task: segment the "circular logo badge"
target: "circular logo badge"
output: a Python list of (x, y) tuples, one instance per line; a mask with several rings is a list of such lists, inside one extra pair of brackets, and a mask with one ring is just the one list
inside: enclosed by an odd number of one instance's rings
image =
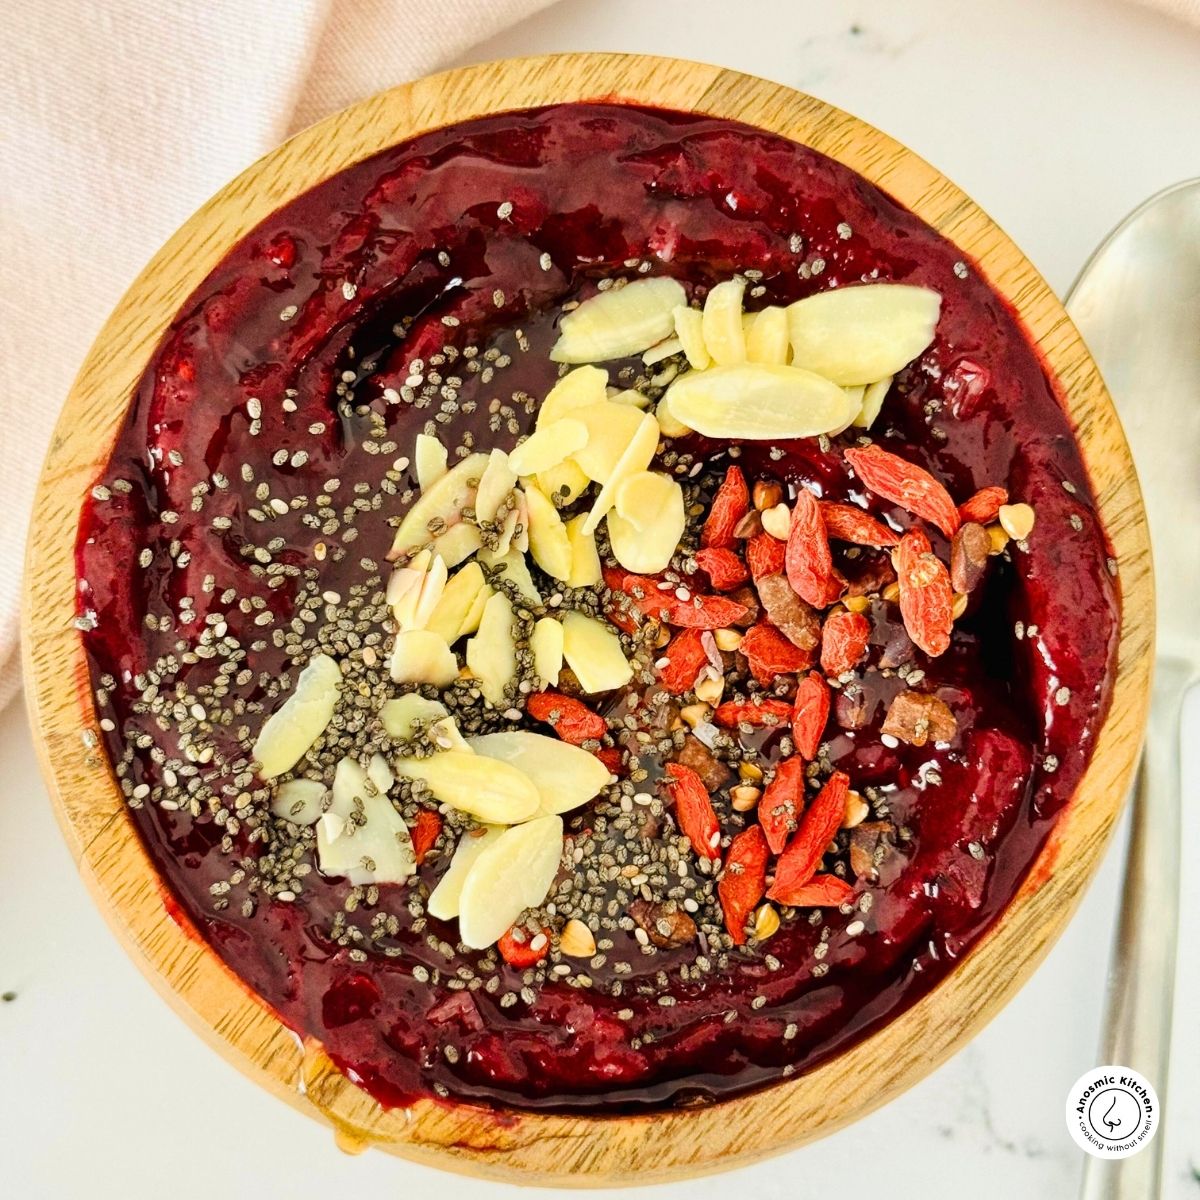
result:
[(1147, 1145), (1155, 1135), (1160, 1117), (1159, 1100), (1152, 1085), (1137, 1071), (1118, 1065), (1099, 1066), (1080, 1077), (1068, 1093), (1065, 1112), (1068, 1129), (1075, 1143), (1086, 1152), (1099, 1158), (1124, 1158), (1136, 1153)]

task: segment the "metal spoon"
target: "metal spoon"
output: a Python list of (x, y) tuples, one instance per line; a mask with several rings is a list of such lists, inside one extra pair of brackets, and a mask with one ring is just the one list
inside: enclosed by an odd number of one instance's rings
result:
[[(1127, 217), (1094, 253), (1069, 293), (1067, 306), (1107, 381), (1129, 440), (1143, 491), (1153, 544), (1157, 597), (1157, 648), (1147, 740), (1135, 788), (1121, 912), (1110, 968), (1100, 1063), (1132, 1067), (1148, 1077), (1165, 1107), (1177, 941), (1180, 862), (1180, 718), (1183, 695), (1200, 677), (1200, 619), (1196, 599), (1200, 585), (1200, 181), (1177, 184), (1151, 198)], [(1160, 1195), (1163, 1138), (1160, 1134), (1138, 1154), (1119, 1160), (1086, 1159), (1081, 1196), (1086, 1200), (1152, 1200)]]

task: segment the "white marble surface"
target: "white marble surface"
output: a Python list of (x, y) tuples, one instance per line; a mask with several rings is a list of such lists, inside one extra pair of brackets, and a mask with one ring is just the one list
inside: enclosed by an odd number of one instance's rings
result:
[[(718, 62), (811, 91), (881, 126), (948, 173), (999, 221), (1060, 291), (1113, 222), (1147, 194), (1200, 171), (1200, 33), (1120, 0), (1007, 0), (984, 6), (953, 0), (741, 0), (564, 0), (557, 7), (477, 50), (474, 59), (572, 49), (615, 49), (665, 53)], [(0, 716), (0, 989), (18, 993), (0, 1011), (0, 1192), (14, 1200), (139, 1199), (168, 1192), (174, 1200), (209, 1200), (217, 1194), (427, 1196), (447, 1184), (463, 1197), (498, 1200), (512, 1188), (446, 1177), (375, 1153), (346, 1159), (325, 1130), (271, 1099), (200, 1043), (153, 993), (93, 911), (58, 833), (38, 775), (23, 714), (14, 706)], [(767, 1199), (843, 1194), (1038, 1200), (1073, 1196), (1082, 1160), (1062, 1122), (1065, 1090), (1095, 1059), (1101, 992), (1119, 885), (1119, 847), (1112, 851), (1075, 920), (1034, 979), (980, 1037), (929, 1079), (874, 1115), (821, 1143), (731, 1175), (656, 1189), (655, 1199), (752, 1193)], [(1200, 1001), (1200, 871), (1185, 880), (1176, 1044), (1166, 1111), (1167, 1198), (1200, 1197), (1200, 1043), (1195, 1016)], [(1189, 812), (1185, 846), (1200, 847), (1200, 817)], [(1188, 795), (1195, 804), (1200, 764), (1193, 760)], [(1190, 730), (1200, 733), (1200, 703), (1193, 703)]]

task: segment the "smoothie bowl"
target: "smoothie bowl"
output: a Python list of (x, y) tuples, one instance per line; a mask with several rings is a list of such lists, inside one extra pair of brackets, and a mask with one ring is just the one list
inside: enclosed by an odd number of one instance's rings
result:
[(256, 1078), (333, 1123), (348, 1146), (374, 1143), (439, 1164), (531, 1180), (632, 1181), (715, 1168), (814, 1138), (875, 1106), (938, 1064), (1011, 996), (1066, 921), (1112, 826), (1142, 732), (1152, 620), (1144, 521), (1128, 451), (1094, 366), (1045, 284), (986, 218), (933, 170), (872, 129), (805, 96), (711, 67), (625, 56), (568, 56), (455, 71), (374, 98), (293, 139), (220, 193), (160, 252), (104, 329), (73, 391), (46, 469), (30, 552), (26, 647), (34, 713), (67, 836), (114, 926), (176, 1006)]

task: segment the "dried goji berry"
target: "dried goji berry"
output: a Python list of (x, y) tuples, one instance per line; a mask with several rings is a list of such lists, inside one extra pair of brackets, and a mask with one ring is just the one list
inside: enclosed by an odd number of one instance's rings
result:
[(713, 719), (716, 724), (725, 728), (734, 728), (743, 723), (757, 727), (766, 726), (776, 726), (786, 722), (791, 714), (791, 706), (784, 701), (772, 698), (768, 698), (757, 703), (728, 701), (719, 705), (714, 712)]
[(900, 535), (855, 505), (824, 501), (819, 505), (828, 537), (858, 545), (878, 547), (891, 547), (898, 543)]
[(709, 577), (712, 587), (719, 591), (727, 591), (739, 586), (747, 581), (749, 574), (746, 566), (732, 550), (715, 547), (709, 547), (697, 551), (694, 557), (698, 565)]
[(674, 695), (682, 695), (692, 690), (701, 669), (708, 664), (709, 659), (703, 643), (702, 631), (694, 628), (680, 630), (662, 652), (662, 657), (657, 668), (659, 681), (664, 689)]
[(959, 525), (959, 513), (946, 488), (924, 469), (876, 445), (866, 447), (846, 449), (845, 457), (865, 486), (874, 493), (902, 507), (911, 513), (938, 526), (950, 538)]
[(510, 965), (518, 969), (524, 969), (534, 966), (549, 954), (551, 931), (545, 928), (540, 934), (532, 934), (522, 927), (514, 927), (504, 933), (497, 942), (497, 949), (503, 959)]
[(783, 573), (786, 559), (786, 543), (763, 531), (754, 535), (746, 542), (746, 560), (752, 578), (756, 581), (765, 577)]
[(996, 520), (1000, 507), (1008, 503), (1008, 492), (1006, 488), (998, 486), (989, 486), (978, 491), (957, 508), (961, 522), (973, 522), (986, 525)]
[(777, 676), (806, 670), (813, 665), (814, 655), (812, 650), (797, 647), (769, 622), (759, 621), (745, 633), (739, 649), (746, 657), (751, 673), (760, 683), (771, 684)]
[(848, 775), (839, 771), (832, 775), (809, 806), (802, 819), (798, 830), (781, 855), (776, 866), (775, 881), (769, 893), (770, 898), (785, 904), (794, 904), (793, 897), (801, 887), (812, 879), (828, 846), (839, 829), (844, 815), (849, 783)]
[(817, 757), (820, 741), (829, 717), (831, 702), (830, 688), (823, 677), (817, 672), (812, 672), (799, 681), (795, 697), (792, 718), (792, 737), (797, 752), (810, 762)]
[(788, 581), (797, 594), (809, 604), (822, 608), (828, 604), (833, 576), (832, 558), (820, 507), (815, 497), (808, 491), (801, 489), (795, 501), (785, 553), (785, 568)]
[(827, 676), (836, 679), (846, 672), (853, 670), (866, 654), (871, 630), (870, 623), (864, 614), (841, 609), (830, 614), (823, 625), (820, 663)]
[(416, 821), (411, 831), (411, 838), (416, 864), (421, 864), (441, 833), (443, 823), (440, 815), (431, 809), (422, 809), (418, 814)]
[(553, 691), (544, 691), (529, 696), (526, 705), (526, 710), (532, 718), (550, 724), (561, 739), (574, 745), (581, 745), (585, 742), (602, 738), (607, 731), (607, 724), (604, 719), (578, 700)]
[(913, 642), (932, 657), (942, 654), (949, 646), (953, 624), (953, 592), (948, 570), (933, 553), (928, 537), (921, 530), (911, 530), (904, 536), (896, 553), (901, 614), (907, 631)]
[(719, 824), (708, 793), (699, 775), (691, 768), (679, 763), (666, 763), (665, 769), (669, 777), (667, 786), (675, 802), (676, 820), (682, 833), (688, 838), (695, 852), (702, 857), (713, 859), (719, 858)]
[(743, 945), (746, 940), (746, 921), (764, 894), (768, 847), (760, 826), (752, 826), (737, 835), (731, 844), (718, 888), (726, 927), (735, 945)]
[(771, 851), (777, 854), (783, 850), (791, 834), (798, 828), (804, 808), (805, 790), (805, 762), (801, 756), (795, 755), (779, 762), (774, 777), (761, 796), (758, 807), (758, 818)]
[(601, 747), (592, 752), (606, 767), (612, 775), (619, 776), (622, 771), (622, 758), (621, 751), (615, 747)]
[(682, 599), (677, 595), (677, 584), (665, 589), (659, 586), (660, 581), (653, 577), (617, 572), (606, 573), (606, 581), (610, 588), (621, 590), (630, 595), (637, 606), (645, 615), (667, 624), (696, 629), (717, 629), (735, 624), (748, 612), (745, 606), (725, 596), (692, 594), (689, 589), (678, 589), (687, 592), (687, 599)]
[(854, 888), (842, 879), (830, 874), (820, 874), (815, 876), (807, 883), (790, 890), (788, 899), (781, 901), (792, 907), (836, 907), (854, 897)]
[(749, 510), (750, 502), (748, 489), (743, 473), (737, 465), (731, 465), (727, 470), (725, 477), (716, 494), (701, 533), (701, 547), (731, 548), (735, 544), (734, 529)]

